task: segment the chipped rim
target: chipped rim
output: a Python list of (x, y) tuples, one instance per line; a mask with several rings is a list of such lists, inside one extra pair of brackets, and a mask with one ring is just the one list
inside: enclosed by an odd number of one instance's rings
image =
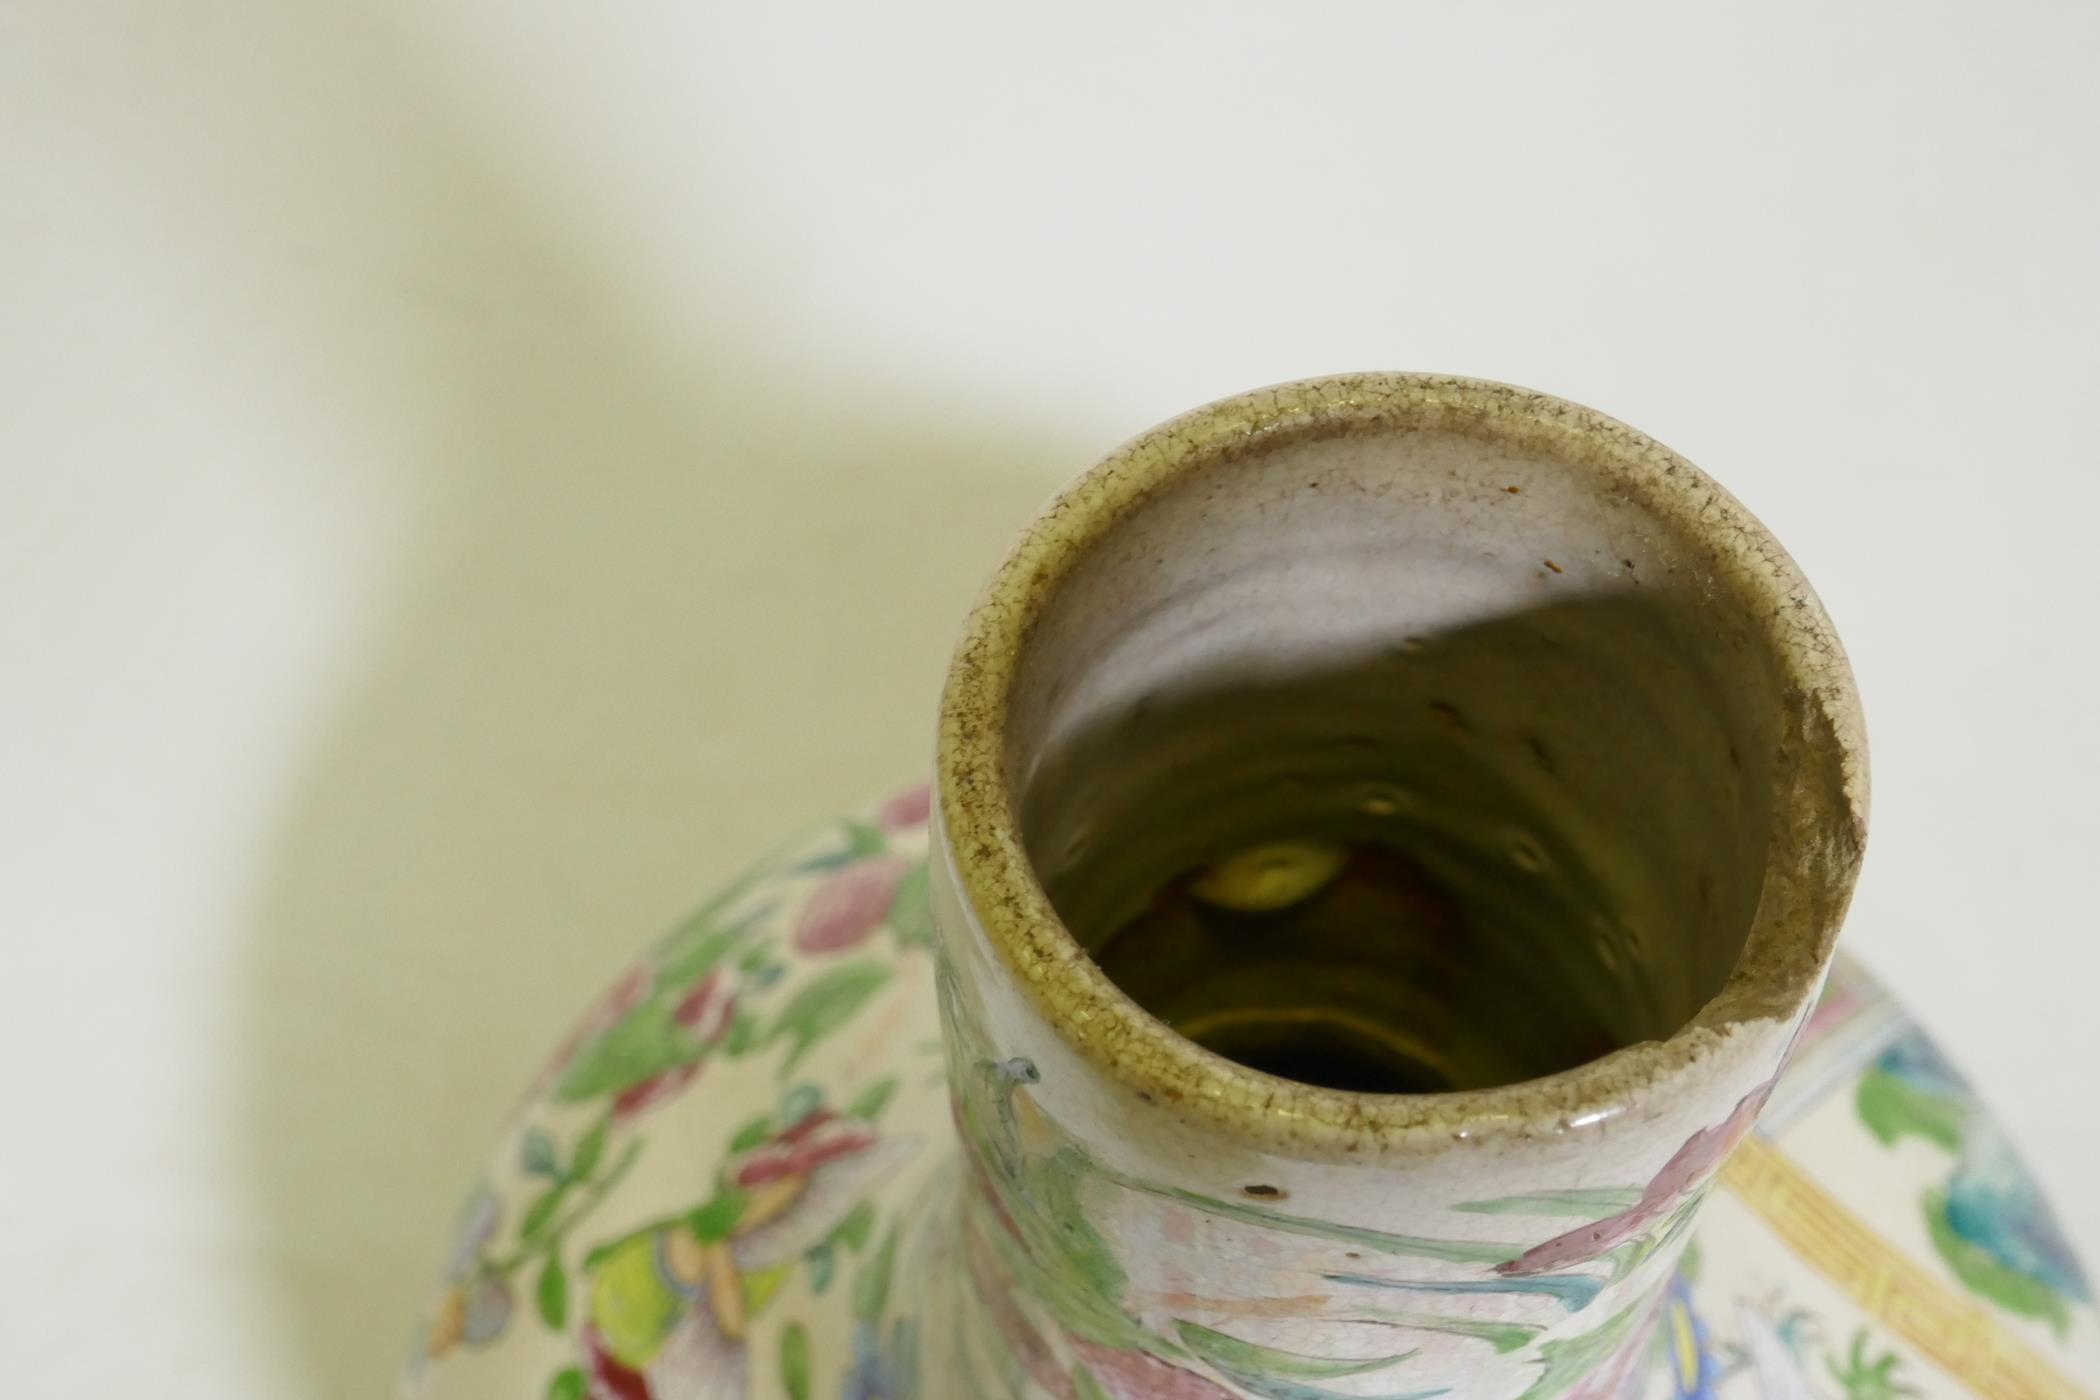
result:
[[(1193, 410), (1135, 437), (1059, 492), (1026, 528), (969, 613), (941, 698), (936, 756), (938, 842), (951, 862), (967, 910), (1035, 1009), (1082, 1058), (1140, 1096), (1278, 1148), (1321, 1153), (1553, 1134), (1610, 1120), (1725, 1048), (1745, 1022), (1799, 1018), (1826, 972), (1863, 851), (1868, 789), (1862, 719), (1849, 665), (1824, 609), (1791, 559), (1750, 512), (1690, 463), (1627, 424), (1546, 394), (1484, 380), (1410, 373), (1367, 373), (1306, 380), (1247, 392)], [(1035, 618), (1088, 548), (1152, 498), (1209, 467), (1272, 443), (1390, 430), (1460, 432), (1534, 454), (1632, 499), (1711, 554), (1717, 573), (1758, 611), (1785, 690), (1804, 706), (1791, 822), (1775, 806), (1764, 892), (1737, 962), (1723, 986), (1686, 1025), (1664, 1040), (1640, 1042), (1552, 1075), (1484, 1089), (1406, 1095), (1351, 1092), (1303, 1084), (1236, 1063), (1184, 1037), (1132, 1000), (1104, 974), (1056, 916), (1022, 845), (1005, 753), (1008, 697)], [(1811, 839), (1806, 816), (1839, 833), (1837, 841)]]

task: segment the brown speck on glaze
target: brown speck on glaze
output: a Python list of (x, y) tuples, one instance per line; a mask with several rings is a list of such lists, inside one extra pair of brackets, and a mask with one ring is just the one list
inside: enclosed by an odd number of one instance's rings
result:
[(1510, 485), (1503, 488), (1507, 494), (1515, 495), (1521, 493), (1521, 487), (1516, 485)]
[[(1046, 1023), (1100, 1074), (1179, 1105), (1178, 1112), (1256, 1144), (1304, 1157), (1425, 1151), (1437, 1144), (1550, 1137), (1562, 1122), (1599, 1123), (1666, 1095), (1694, 1065), (1723, 1052), (1739, 1034), (1802, 1014), (1823, 976), (1863, 848), (1868, 785), (1861, 717), (1844, 652), (1805, 579), (1760, 522), (1688, 463), (1636, 430), (1589, 409), (1518, 387), (1447, 376), (1371, 372), (1282, 385), (1222, 400), (1141, 434), (1065, 489), (1025, 532), (971, 611), (942, 696), (936, 758), (940, 818), (963, 898), (994, 952)], [(1758, 639), (1794, 699), (1782, 761), (1793, 775), (1784, 809), (1773, 813), (1766, 887), (1737, 963), (1719, 993), (1668, 1039), (1633, 1045), (1558, 1074), (1489, 1089), (1414, 1095), (1355, 1094), (1284, 1081), (1212, 1054), (1150, 1016), (1106, 977), (1059, 922), (1035, 876), (1019, 836), (1006, 757), (1006, 721), (1018, 662), (1042, 607), (1096, 540), (1152, 500), (1222, 464), (1265, 452), (1274, 444), (1418, 431), (1459, 434), (1549, 462), (1598, 496), (1616, 495), (1705, 552), (1705, 586), (1757, 619)]]
[(1552, 559), (1548, 558), (1542, 561), (1545, 567), (1556, 575), (1562, 574), (1566, 571)]
[(1256, 1183), (1243, 1186), (1242, 1193), (1251, 1198), (1272, 1201), (1288, 1200), (1288, 1192), (1281, 1188), (1272, 1185)]

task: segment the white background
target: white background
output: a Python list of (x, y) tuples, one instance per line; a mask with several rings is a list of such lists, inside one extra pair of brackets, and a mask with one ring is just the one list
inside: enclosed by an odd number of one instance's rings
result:
[(511, 1095), (598, 981), (709, 885), (791, 828), (918, 771), (944, 653), (974, 585), (1041, 496), (1125, 435), (1200, 401), (1280, 378), (1366, 367), (1451, 369), (1553, 390), (1634, 422), (1701, 462), (1765, 518), (1818, 584), (1852, 649), (1868, 704), (1877, 775), (1873, 848), (1848, 939), (1932, 1021), (2000, 1107), (2089, 1253), (2099, 1251), (2096, 950), (2096, 379), (2100, 379), (2100, 10), (2090, 5), (726, 4), (11, 0), (0, 21), (0, 1042), (0, 1341), (10, 1394), (230, 1397), (383, 1395), (453, 1205)]

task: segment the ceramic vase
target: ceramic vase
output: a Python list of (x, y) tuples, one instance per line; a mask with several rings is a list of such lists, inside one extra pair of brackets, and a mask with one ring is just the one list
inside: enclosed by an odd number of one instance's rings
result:
[[(2087, 1281), (2013, 1154), (1957, 1076), (1864, 975), (1831, 959), (1864, 841), (1865, 774), (1859, 714), (1841, 649), (1806, 582), (1760, 524), (1695, 468), (1635, 431), (1583, 408), (1506, 386), (1432, 376), (1358, 375), (1278, 387), (1214, 404), (1142, 435), (1075, 482), (1034, 522), (970, 613), (942, 700), (934, 782), (792, 843), (674, 929), (613, 986), (541, 1073), (463, 1212), (443, 1284), (417, 1333), (403, 1393), (446, 1397), (1139, 1400), (1537, 1400), (1564, 1395), (2076, 1395), (2096, 1339)], [(1579, 888), (1594, 911), (1412, 1004), (1386, 997), (1368, 970), (1314, 1005), (1290, 946), (1268, 949), (1222, 992), (1232, 1012), (1316, 1030), (1416, 1038), (1429, 1092), (1323, 1087), (1208, 1048), (1108, 974), (1102, 934), (1148, 898), (1147, 870), (1226, 871), (1242, 846), (1275, 851), (1288, 784), (1348, 793), (1348, 822), (1413, 833), (1433, 875), (1476, 847), (1500, 852), (1476, 897), (1511, 920)], [(1229, 691), (1268, 697), (1234, 727), (1189, 723), (1187, 700)], [(1550, 1033), (1565, 1008), (1590, 1007), (1610, 1041), (1585, 1054)], [(1334, 675), (1356, 686), (1307, 724), (1292, 687)], [(1276, 904), (1259, 868), (1242, 905)]]

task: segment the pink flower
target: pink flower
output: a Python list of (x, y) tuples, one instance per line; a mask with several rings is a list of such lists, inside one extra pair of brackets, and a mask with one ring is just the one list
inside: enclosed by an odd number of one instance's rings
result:
[(930, 784), (922, 784), (894, 795), (879, 808), (877, 815), (878, 824), (886, 831), (894, 833), (915, 829), (925, 825), (929, 818), (931, 798)]
[(1114, 1349), (1074, 1338), (1074, 1347), (1100, 1386), (1114, 1400), (1238, 1400), (1233, 1392), (1195, 1372), (1178, 1367), (1142, 1351)]
[(909, 869), (911, 863), (897, 856), (879, 856), (850, 865), (836, 872), (817, 889), (803, 909), (793, 940), (799, 951), (812, 954), (834, 953), (858, 946), (878, 927), (891, 908), (898, 882)]
[(703, 1045), (713, 1046), (727, 1034), (736, 1009), (736, 995), (724, 988), (722, 972), (711, 973), (687, 992), (673, 1011), (674, 1020)]
[(1587, 1224), (1549, 1240), (1496, 1267), (1503, 1275), (1524, 1275), (1548, 1272), (1589, 1261), (1609, 1252), (1667, 1213), (1688, 1190), (1705, 1180), (1750, 1129), (1769, 1092), (1769, 1082), (1743, 1098), (1724, 1121), (1694, 1133), (1661, 1168), (1633, 1207), (1619, 1214)]
[(675, 1098), (697, 1077), (703, 1061), (695, 1060), (661, 1072), (626, 1089), (614, 1097), (611, 1108), (614, 1123), (625, 1123)]

